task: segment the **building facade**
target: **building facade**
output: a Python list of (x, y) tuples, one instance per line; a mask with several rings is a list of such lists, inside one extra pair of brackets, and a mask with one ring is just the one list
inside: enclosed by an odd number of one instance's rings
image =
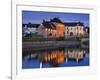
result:
[(84, 24), (79, 22), (75, 23), (65, 23), (65, 38), (72, 37), (81, 37), (85, 35), (84, 26)]
[(33, 24), (29, 23), (27, 24), (23, 24), (22, 27), (22, 36), (25, 36), (34, 34), (38, 32), (37, 29), (39, 25), (40, 24)]
[(61, 38), (59, 37), (63, 38), (61, 37), (66, 38), (77, 37), (81, 37), (85, 35), (87, 32), (89, 35), (89, 30), (87, 27), (85, 30), (84, 24), (80, 22), (76, 22), (70, 23), (72, 22), (68, 23), (64, 23), (58, 18), (54, 18), (49, 21), (47, 21), (43, 20), (41, 24), (30, 24), (32, 23), (27, 24), (23, 24), (24, 28), (23, 29), (24, 34), (27, 34), (32, 33), (32, 34), (36, 33), (44, 38)]
[(59, 18), (54, 18), (49, 21), (47, 21), (43, 20), (43, 21), (38, 28), (38, 31), (39, 35), (43, 35), (43, 37), (47, 38), (51, 38), (64, 37), (65, 30), (65, 26)]

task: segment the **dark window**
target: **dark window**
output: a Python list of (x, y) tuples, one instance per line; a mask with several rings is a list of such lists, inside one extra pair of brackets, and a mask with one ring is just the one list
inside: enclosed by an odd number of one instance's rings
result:
[(50, 36), (52, 36), (51, 32), (49, 35)]
[(70, 31), (67, 31), (67, 35), (69, 32)]
[(73, 36), (73, 32), (70, 32), (70, 36)]

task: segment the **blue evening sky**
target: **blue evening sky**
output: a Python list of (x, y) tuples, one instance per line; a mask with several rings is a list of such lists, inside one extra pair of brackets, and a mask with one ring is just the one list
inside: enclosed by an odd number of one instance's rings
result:
[(89, 27), (89, 14), (81, 13), (68, 13), (54, 12), (47, 12), (33, 11), (22, 11), (22, 21), (23, 25), (25, 22), (26, 24), (30, 22), (34, 24), (38, 24), (36, 23), (40, 24), (43, 20), (44, 18), (44, 20), (48, 20), (48, 21), (53, 18), (56, 17), (60, 17), (58, 18), (62, 20), (62, 22), (80, 22), (84, 23), (84, 25)]

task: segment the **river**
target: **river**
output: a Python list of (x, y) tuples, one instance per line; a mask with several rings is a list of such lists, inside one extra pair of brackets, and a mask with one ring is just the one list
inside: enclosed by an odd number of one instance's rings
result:
[(89, 56), (90, 52), (89, 54), (89, 48), (75, 47), (69, 47), (71, 48), (65, 47), (59, 47), (55, 48), (50, 49), (52, 48), (49, 49), (47, 47), (46, 49), (42, 49), (38, 48), (33, 50), (23, 51), (22, 56), (22, 69), (29, 69), (44, 68), (48, 68), (63, 67), (74, 67), (85, 66), (89, 66), (89, 61), (90, 63), (89, 58), (90, 58)]

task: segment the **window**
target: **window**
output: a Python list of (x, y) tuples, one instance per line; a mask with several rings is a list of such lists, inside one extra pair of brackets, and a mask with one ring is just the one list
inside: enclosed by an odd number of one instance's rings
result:
[(78, 31), (78, 26), (77, 29)]
[(51, 32), (49, 35), (50, 36), (52, 36)]
[(81, 26), (80, 29), (81, 31)]
[(70, 31), (67, 31), (67, 35), (69, 32)]
[(73, 32), (70, 32), (70, 36), (73, 36)]

